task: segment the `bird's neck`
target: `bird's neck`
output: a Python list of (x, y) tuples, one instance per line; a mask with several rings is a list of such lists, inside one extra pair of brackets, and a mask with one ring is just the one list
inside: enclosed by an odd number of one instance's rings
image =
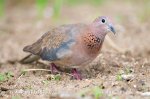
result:
[(96, 28), (90, 27), (86, 34), (84, 34), (83, 38), (84, 46), (85, 44), (86, 53), (87, 53), (91, 56), (96, 56), (100, 51), (105, 37), (106, 33), (103, 33), (100, 29)]
[(89, 26), (91, 31), (92, 31), (93, 35), (95, 35), (100, 38), (103, 39), (104, 39), (107, 33), (107, 30), (103, 27), (105, 26), (101, 26), (94, 24), (92, 24)]

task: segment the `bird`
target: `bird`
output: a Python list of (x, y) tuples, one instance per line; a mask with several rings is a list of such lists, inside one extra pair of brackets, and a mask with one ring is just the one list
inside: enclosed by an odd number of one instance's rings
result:
[[(77, 72), (77, 68), (82, 68), (86, 66), (96, 58), (99, 54), (101, 50), (106, 34), (109, 34), (107, 33), (111, 32), (114, 34), (116, 33), (112, 20), (109, 19), (111, 18), (104, 16), (100, 16), (95, 19), (95, 20), (88, 24), (81, 23), (69, 24), (62, 25), (53, 28), (44, 34), (43, 34), (41, 38), (39, 39), (34, 43), (23, 48), (23, 51), (31, 53), (31, 54), (23, 59), (22, 62), (29, 61), (33, 61), (37, 59), (41, 59), (45, 61), (49, 61), (50, 63), (52, 73), (53, 72), (58, 70), (58, 66), (61, 67), (70, 68), (72, 69), (71, 72), (74, 78), (78, 80), (81, 80), (82, 78), (78, 71)], [(31, 57), (31, 56), (33, 57), (29, 60), (28, 58)]]

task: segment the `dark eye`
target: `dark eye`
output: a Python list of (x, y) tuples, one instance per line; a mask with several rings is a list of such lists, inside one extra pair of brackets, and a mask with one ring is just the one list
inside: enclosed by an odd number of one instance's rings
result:
[(102, 23), (105, 23), (105, 19), (102, 19)]

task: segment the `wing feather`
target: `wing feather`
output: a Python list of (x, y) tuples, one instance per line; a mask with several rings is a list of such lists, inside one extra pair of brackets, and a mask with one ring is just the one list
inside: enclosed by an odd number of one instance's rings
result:
[[(23, 51), (32, 53), (32, 54), (40, 56), (43, 60), (49, 60), (54, 61), (52, 60), (57, 60), (63, 57), (67, 54), (70, 53), (70, 49), (69, 47), (73, 45), (75, 41), (75, 37), (72, 37), (75, 35), (80, 32), (80, 30), (84, 27), (86, 26), (83, 24), (71, 24), (69, 25), (63, 25), (59, 27), (55, 28), (54, 28), (51, 30), (45, 33), (41, 38), (31, 45), (24, 47)], [(63, 52), (60, 51), (62, 50)], [(61, 52), (61, 56), (60, 54)], [(57, 53), (58, 52), (60, 53)]]

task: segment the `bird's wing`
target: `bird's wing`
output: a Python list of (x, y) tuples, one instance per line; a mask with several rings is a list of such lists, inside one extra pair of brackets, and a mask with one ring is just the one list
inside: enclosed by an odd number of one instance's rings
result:
[(82, 24), (72, 24), (68, 25), (63, 25), (59, 27), (55, 28), (54, 28), (43, 35), (41, 38), (31, 45), (27, 46), (23, 49), (24, 51), (29, 52), (35, 55), (39, 55), (43, 60), (48, 60), (52, 61), (60, 59), (67, 56), (67, 55), (71, 53), (70, 47), (74, 45), (76, 41), (74, 40), (76, 40), (75, 35), (79, 34), (84, 27), (86, 27), (86, 25)]

